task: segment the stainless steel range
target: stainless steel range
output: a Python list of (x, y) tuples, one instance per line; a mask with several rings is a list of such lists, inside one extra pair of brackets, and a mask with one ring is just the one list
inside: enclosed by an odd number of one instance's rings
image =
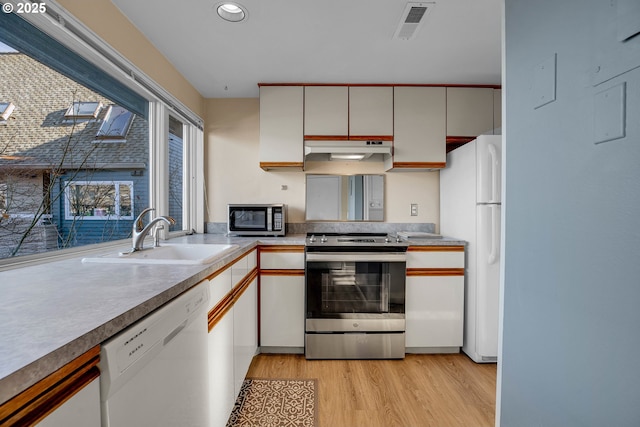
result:
[(322, 234), (307, 236), (305, 252), (306, 262), (305, 282), (306, 288), (305, 354), (307, 359), (402, 359), (405, 354), (405, 288), (407, 243), (383, 234)]

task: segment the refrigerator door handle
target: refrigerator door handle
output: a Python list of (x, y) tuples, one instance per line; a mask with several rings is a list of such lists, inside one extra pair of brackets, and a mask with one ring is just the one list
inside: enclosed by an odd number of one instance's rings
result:
[(495, 263), (498, 259), (500, 254), (500, 248), (499, 233), (500, 221), (498, 205), (491, 205), (491, 231), (490, 229), (491, 236), (491, 247), (488, 258), (488, 264), (491, 265)]
[(499, 200), (499, 194), (497, 194), (500, 190), (500, 184), (498, 180), (499, 175), (502, 171), (498, 170), (499, 164), (497, 152), (496, 148), (494, 144), (488, 144), (487, 148), (490, 156), (490, 161), (491, 183), (491, 193), (490, 195), (492, 203)]

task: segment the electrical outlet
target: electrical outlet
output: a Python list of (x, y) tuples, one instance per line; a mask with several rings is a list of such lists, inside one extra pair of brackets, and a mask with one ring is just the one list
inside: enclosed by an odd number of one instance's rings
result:
[(411, 206), (411, 216), (418, 216), (418, 204), (412, 203)]

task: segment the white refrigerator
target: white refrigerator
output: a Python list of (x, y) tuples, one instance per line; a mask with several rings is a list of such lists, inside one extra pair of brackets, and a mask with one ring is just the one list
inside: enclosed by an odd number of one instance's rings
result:
[(464, 340), (462, 350), (477, 363), (497, 362), (499, 294), (501, 252), (500, 247), (501, 195), (501, 159), (502, 139), (501, 135), (483, 135), (447, 154), (447, 167), (440, 171), (440, 234), (462, 239), (468, 242), (466, 255)]

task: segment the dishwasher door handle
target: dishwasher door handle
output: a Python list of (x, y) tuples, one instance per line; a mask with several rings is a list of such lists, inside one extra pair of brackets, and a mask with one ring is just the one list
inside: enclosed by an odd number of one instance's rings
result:
[(163, 345), (166, 345), (165, 346), (174, 338), (186, 327), (188, 323), (188, 319), (187, 318), (184, 322), (177, 327), (164, 338)]

